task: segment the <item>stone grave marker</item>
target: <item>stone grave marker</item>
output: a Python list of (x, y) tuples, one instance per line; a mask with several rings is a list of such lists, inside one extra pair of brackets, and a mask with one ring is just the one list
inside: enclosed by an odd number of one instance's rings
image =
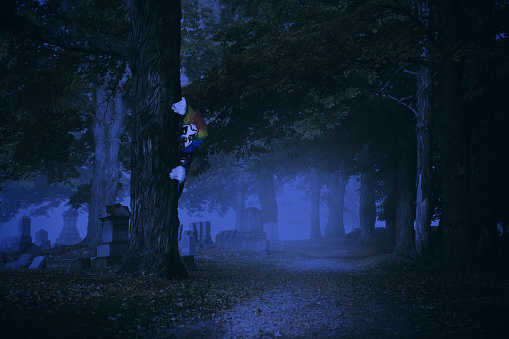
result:
[(97, 257), (92, 258), (91, 265), (92, 269), (103, 269), (111, 266), (119, 262), (127, 249), (129, 233), (129, 220), (131, 216), (129, 209), (127, 207), (120, 204), (116, 204), (106, 206), (100, 216), (103, 228), (101, 242), (97, 247)]
[(16, 269), (23, 268), (28, 266), (33, 255), (29, 254), (22, 254), (18, 260), (5, 264), (4, 268), (9, 269)]
[(196, 240), (194, 231), (184, 231), (182, 237), (180, 253), (181, 262), (185, 265), (186, 269), (191, 270), (195, 269), (196, 265), (194, 259), (196, 251)]
[(35, 243), (37, 246), (41, 246), (47, 242), (48, 240), (48, 232), (44, 229), (39, 229), (35, 234)]
[(43, 256), (39, 256), (35, 257), (31, 264), (30, 263), (29, 269), (36, 269), (45, 268), (47, 263), (47, 258)]
[(24, 250), (32, 244), (31, 229), (31, 218), (24, 216), (19, 219), (18, 230), (18, 237), (16, 242), (12, 246), (12, 251), (20, 252)]

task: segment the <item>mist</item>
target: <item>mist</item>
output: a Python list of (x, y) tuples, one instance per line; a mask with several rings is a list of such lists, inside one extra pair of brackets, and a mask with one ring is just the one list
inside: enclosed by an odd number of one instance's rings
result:
[[(297, 189), (294, 185), (286, 184), (277, 198), (279, 218), (279, 239), (285, 241), (301, 240), (310, 238), (310, 202), (304, 191)], [(225, 216), (220, 216), (216, 213), (202, 212), (189, 214), (187, 210), (179, 207), (179, 218), (184, 230), (188, 229), (190, 223), (205, 221), (211, 221), (211, 234), (213, 241), (218, 233), (223, 230), (235, 230), (235, 212), (231, 209)], [(48, 239), (54, 245), (64, 225), (62, 214), (70, 208), (63, 202), (59, 207), (48, 211), (48, 216), (31, 217), (31, 236), (35, 241), (35, 233), (41, 229), (48, 231)], [(352, 207), (358, 205), (358, 195), (357, 188), (354, 184), (356, 179), (351, 178), (345, 197), (345, 205), (346, 209), (344, 217), (345, 229), (348, 234), (354, 228), (359, 228), (358, 218), (355, 214), (359, 211)], [(30, 214), (30, 210), (23, 210), (13, 218), (0, 226), (0, 239), (12, 236), (18, 236), (18, 229), (19, 219)], [(79, 209), (79, 216), (76, 225), (82, 239), (87, 233), (88, 213)], [(328, 216), (328, 206), (322, 202), (320, 209), (320, 221), (322, 234), (327, 224)], [(250, 196), (246, 201), (246, 208), (251, 207), (261, 208), (257, 198)], [(125, 199), (121, 204), (130, 207), (129, 199)], [(377, 220), (376, 227), (383, 227), (384, 223)]]

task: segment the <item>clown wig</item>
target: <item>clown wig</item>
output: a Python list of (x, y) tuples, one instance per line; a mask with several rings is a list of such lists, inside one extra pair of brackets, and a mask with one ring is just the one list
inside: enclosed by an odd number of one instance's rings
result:
[(183, 116), (182, 123), (184, 125), (191, 125), (191, 124), (195, 125), (198, 131), (195, 140), (184, 150), (187, 152), (192, 152), (197, 147), (202, 144), (204, 140), (208, 135), (207, 130), (207, 125), (200, 112), (191, 108), (192, 107), (188, 106), (185, 115)]

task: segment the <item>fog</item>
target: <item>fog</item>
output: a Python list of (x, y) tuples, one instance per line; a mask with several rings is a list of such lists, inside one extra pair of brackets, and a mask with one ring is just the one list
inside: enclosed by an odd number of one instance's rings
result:
[[(277, 198), (279, 213), (279, 239), (285, 241), (305, 239), (310, 238), (310, 202), (304, 193), (287, 184)], [(222, 217), (215, 213), (202, 212), (189, 215), (185, 209), (179, 208), (179, 219), (185, 230), (189, 227), (190, 222), (211, 221), (211, 234), (213, 241), (217, 233), (222, 230), (235, 230), (235, 214), (232, 210)], [(62, 203), (59, 207), (49, 211), (47, 216), (32, 217), (31, 226), (31, 236), (35, 242), (35, 233), (42, 228), (48, 232), (48, 238), (54, 245), (64, 225), (62, 215), (69, 207)], [(18, 236), (18, 227), (19, 219), (24, 215), (28, 215), (29, 211), (25, 210), (20, 212), (14, 219), (0, 226), (0, 239), (12, 236)], [(78, 230), (82, 238), (86, 237), (88, 216), (86, 212), (80, 210), (77, 225)], [(322, 233), (326, 226), (328, 217), (328, 207), (323, 202), (320, 208), (320, 214)], [(347, 210), (345, 214), (345, 228), (348, 233), (354, 227), (359, 227), (353, 219)], [(252, 197), (246, 201), (246, 207), (260, 207), (257, 199)], [(354, 205), (359, 202), (350, 200), (357, 198), (353, 195), (346, 194), (345, 206)], [(130, 206), (129, 200), (124, 200), (123, 205)], [(377, 221), (377, 227), (383, 226), (382, 222)]]

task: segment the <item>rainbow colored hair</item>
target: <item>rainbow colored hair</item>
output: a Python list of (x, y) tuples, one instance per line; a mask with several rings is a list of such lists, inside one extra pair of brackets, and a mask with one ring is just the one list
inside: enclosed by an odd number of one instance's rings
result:
[(198, 131), (195, 140), (187, 147), (182, 151), (186, 152), (190, 152), (194, 151), (197, 147), (203, 143), (204, 139), (208, 136), (207, 129), (207, 125), (201, 114), (198, 110), (194, 110), (191, 106), (187, 106), (186, 112), (182, 119), (182, 125), (188, 125), (192, 124), (195, 125)]

